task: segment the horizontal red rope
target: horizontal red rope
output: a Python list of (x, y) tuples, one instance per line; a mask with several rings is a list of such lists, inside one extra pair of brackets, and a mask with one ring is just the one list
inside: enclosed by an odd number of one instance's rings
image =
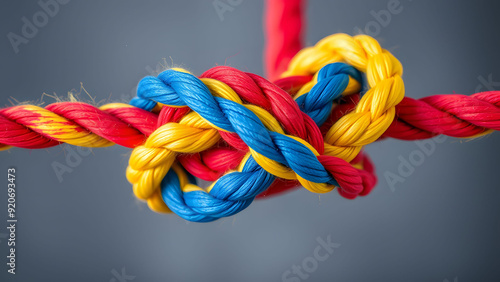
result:
[[(76, 127), (77, 132), (93, 133), (112, 142), (126, 147), (133, 148), (143, 143), (146, 139), (156, 128), (157, 118), (155, 114), (138, 108), (127, 106), (110, 108), (105, 110), (101, 110), (91, 105), (78, 102), (64, 102), (47, 105), (45, 109), (65, 119), (63, 123), (53, 123), (51, 117), (46, 115), (42, 112), (23, 105), (0, 109), (0, 144), (31, 149), (47, 148), (58, 145), (62, 142), (58, 138), (57, 125), (68, 125)], [(39, 127), (45, 123), (49, 128)]]
[(396, 108), (397, 112), (397, 118), (383, 136), (406, 140), (410, 140), (430, 138), (439, 134), (460, 138), (473, 137), (488, 130), (500, 130), (500, 91), (491, 91), (474, 94), (470, 96), (453, 94), (447, 95), (436, 95), (423, 98), (418, 100), (406, 97)]

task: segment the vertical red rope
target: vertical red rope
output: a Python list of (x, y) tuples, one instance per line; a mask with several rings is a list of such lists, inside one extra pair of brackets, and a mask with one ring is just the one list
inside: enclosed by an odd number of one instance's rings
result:
[(271, 81), (278, 79), (280, 74), (286, 69), (290, 60), (302, 47), (302, 37), (305, 24), (303, 20), (306, 0), (266, 0), (266, 9), (264, 19), (264, 27), (266, 39), (266, 46), (264, 52), (264, 61), (266, 76)]

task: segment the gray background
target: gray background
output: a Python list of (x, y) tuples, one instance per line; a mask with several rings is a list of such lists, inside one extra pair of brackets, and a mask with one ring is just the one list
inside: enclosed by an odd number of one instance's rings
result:
[[(377, 166), (379, 184), (369, 196), (351, 201), (342, 198), (335, 192), (320, 197), (303, 189), (275, 198), (255, 202), (248, 209), (233, 217), (207, 224), (189, 223), (174, 215), (155, 214), (134, 197), (124, 174), (130, 150), (119, 146), (95, 150), (59, 182), (51, 164), (56, 161), (65, 164), (65, 146), (44, 150), (14, 149), (1, 153), (0, 170), (5, 179), (8, 166), (17, 168), (18, 201), (17, 270), (15, 277), (6, 273), (7, 242), (0, 237), (1, 281), (118, 281), (111, 271), (123, 269), (137, 281), (281, 281), (282, 273), (312, 255), (319, 236), (342, 245), (309, 276), (309, 281), (500, 281), (500, 193), (498, 179), (500, 133), (471, 141), (447, 138), (404, 183), (398, 183), (393, 193), (382, 175), (387, 171), (396, 172), (400, 156), (406, 158), (419, 147), (413, 142), (389, 140), (370, 145), (367, 150)], [(66, 97), (68, 91), (80, 88), (80, 82), (97, 101), (126, 101), (139, 80), (160, 62), (184, 66), (197, 75), (216, 65), (229, 65), (262, 75), (262, 1), (246, 0), (220, 19), (210, 1), (73, 1), (66, 5), (15, 54), (6, 36), (9, 31), (20, 35), (23, 16), (29, 18), (40, 9), (36, 1), (2, 1), (0, 12), (0, 62), (1, 106), (9, 105), (9, 96), (21, 101), (37, 102), (44, 92)], [(407, 95), (416, 98), (434, 94), (453, 93), (472, 94), (483, 78), (492, 75), (493, 81), (499, 81), (499, 1), (417, 1), (401, 0), (402, 9), (375, 37), (402, 61)], [(308, 6), (307, 44), (313, 44), (323, 37), (336, 32), (354, 33), (355, 26), (362, 28), (374, 18), (370, 11), (386, 10), (388, 1), (351, 1), (311, 1)], [(4, 188), (0, 194), (0, 218), (6, 219), (6, 180), (2, 180)], [(3, 221), (0, 233), (7, 234)], [(44, 97), (46, 103), (54, 102), (52, 98)], [(81, 100), (90, 101), (82, 93)]]

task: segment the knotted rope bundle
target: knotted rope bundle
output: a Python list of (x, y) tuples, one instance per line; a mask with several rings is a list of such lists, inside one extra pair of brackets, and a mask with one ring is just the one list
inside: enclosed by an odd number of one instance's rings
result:
[[(285, 91), (256, 75), (245, 73), (229, 68), (216, 68), (202, 75), (200, 79), (182, 71), (168, 70), (155, 77), (148, 77), (139, 82), (138, 97), (131, 101), (133, 105), (150, 110), (159, 103), (171, 106), (187, 106), (195, 112), (188, 114), (177, 123), (166, 123), (150, 136), (144, 145), (134, 149), (127, 172), (128, 180), (133, 183), (136, 196), (149, 201), (152, 208), (159, 211), (167, 210), (167, 206), (158, 206), (151, 203), (163, 203), (156, 198), (162, 196), (165, 203), (186, 219), (203, 221), (231, 215), (245, 208), (259, 194), (272, 184), (274, 176), (289, 180), (296, 180), (311, 192), (322, 193), (329, 192), (336, 186), (340, 186), (342, 194), (351, 198), (363, 192), (363, 180), (360, 173), (348, 163), (356, 157), (363, 146), (378, 139), (389, 126), (395, 115), (395, 106), (404, 95), (400, 63), (371, 37), (363, 36), (352, 37), (340, 34), (328, 38), (330, 52), (336, 59), (355, 62), (362, 70), (366, 71), (369, 83), (373, 87), (363, 96), (355, 110), (343, 117), (323, 136), (318, 128), (330, 113), (334, 99), (359, 90), (361, 77), (355, 68), (342, 64), (327, 65), (319, 72), (311, 91), (299, 96), (301, 107)], [(214, 146), (221, 136), (233, 148), (249, 151), (237, 170), (224, 175), (205, 190), (192, 184), (180, 185), (180, 175), (167, 174), (178, 153), (198, 153)], [(360, 124), (365, 128), (357, 132), (350, 131), (351, 124)], [(370, 189), (374, 181), (365, 180), (365, 188)], [(372, 100), (385, 101), (385, 105), (375, 105)], [(170, 187), (162, 193), (154, 193), (161, 187)]]
[[(99, 107), (77, 102), (54, 103), (43, 108), (32, 105), (22, 105), (0, 109), (0, 149), (15, 147), (34, 149), (45, 148), (64, 143), (78, 146), (103, 147), (118, 144), (133, 149), (126, 174), (136, 196), (146, 201), (151, 209), (158, 212), (173, 212), (190, 221), (205, 222), (233, 215), (248, 207), (255, 198), (280, 193), (300, 185), (315, 193), (327, 193), (336, 188), (343, 197), (351, 199), (368, 194), (377, 182), (372, 162), (362, 151), (363, 146), (388, 137), (406, 140), (430, 138), (440, 134), (462, 138), (477, 137), (500, 129), (500, 92), (491, 91), (471, 95), (437, 95), (415, 100), (404, 96), (401, 63), (374, 39), (365, 35), (351, 36), (338, 33), (296, 53), (299, 32), (293, 29), (284, 39), (288, 42), (266, 56), (271, 66), (270, 77), (277, 77), (284, 65), (288, 67), (274, 83), (256, 75), (225, 66), (215, 67), (197, 77), (182, 69), (169, 69), (154, 77), (145, 77), (139, 84), (137, 94), (130, 105), (114, 103)], [(197, 186), (195, 177), (213, 183), (206, 188)], [(293, 0), (283, 6), (293, 12), (299, 1)]]

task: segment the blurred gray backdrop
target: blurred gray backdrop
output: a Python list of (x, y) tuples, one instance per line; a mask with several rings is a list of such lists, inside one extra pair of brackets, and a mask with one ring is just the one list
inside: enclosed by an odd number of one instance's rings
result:
[[(432, 141), (433, 152), (427, 154), (418, 143), (389, 140), (370, 145), (367, 150), (377, 167), (380, 182), (369, 196), (350, 201), (342, 198), (335, 192), (319, 196), (302, 189), (279, 197), (254, 202), (248, 209), (233, 217), (207, 224), (189, 223), (174, 215), (155, 214), (135, 198), (124, 174), (130, 150), (116, 146), (87, 152), (66, 145), (44, 150), (13, 149), (0, 153), (0, 173), (4, 178), (0, 195), (0, 252), (1, 256), (0, 281), (373, 281), (500, 281), (500, 191), (498, 181), (500, 132), (471, 141), (449, 138)], [(9, 106), (11, 100), (38, 102), (44, 93), (66, 97), (69, 91), (80, 92), (80, 100), (90, 101), (81, 86), (98, 102), (128, 102), (138, 81), (143, 77), (171, 66), (183, 66), (197, 75), (216, 65), (226, 65), (263, 75), (262, 1), (116, 1), (67, 1), (45, 12), (38, 2), (6, 0), (0, 10), (0, 62), (1, 106)], [(417, 98), (429, 95), (452, 93), (471, 94), (478, 90), (500, 89), (499, 1), (399, 1), (333, 1), (310, 1), (308, 5), (307, 44), (313, 44), (325, 36), (338, 32), (353, 34), (363, 32), (373, 35), (403, 63), (407, 96)], [(17, 168), (17, 275), (7, 274), (7, 170), (10, 166)], [(412, 155), (425, 157), (404, 180), (391, 186), (383, 176), (388, 173), (398, 174), (398, 166)], [(79, 155), (70, 172), (57, 176), (52, 166), (56, 163), (69, 165), (65, 157), (72, 152)], [(23, 17), (30, 23), (37, 22), (37, 30), (23, 30)], [(324, 241), (335, 243), (331, 249), (323, 249)], [(56, 101), (46, 95), (43, 100), (46, 104)]]

